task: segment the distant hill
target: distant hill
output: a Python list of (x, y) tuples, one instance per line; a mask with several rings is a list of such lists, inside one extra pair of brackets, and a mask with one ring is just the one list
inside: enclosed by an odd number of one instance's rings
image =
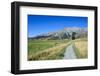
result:
[(74, 38), (80, 38), (87, 37), (88, 32), (87, 29), (87, 28), (73, 27), (68, 27), (66, 28), (65, 28), (55, 32), (51, 32), (44, 34), (38, 35), (34, 37), (28, 38), (31, 39), (37, 39), (35, 40), (40, 39), (49, 39), (47, 40), (55, 39), (53, 40), (58, 39), (69, 39), (73, 38), (74, 35)]

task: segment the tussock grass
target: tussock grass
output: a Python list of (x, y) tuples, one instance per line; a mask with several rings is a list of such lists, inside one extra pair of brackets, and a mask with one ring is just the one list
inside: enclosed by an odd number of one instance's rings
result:
[(75, 50), (75, 52), (78, 58), (87, 58), (88, 56), (88, 48), (87, 50), (88, 44), (86, 39), (81, 39), (79, 40), (74, 41), (74, 46), (73, 46)]

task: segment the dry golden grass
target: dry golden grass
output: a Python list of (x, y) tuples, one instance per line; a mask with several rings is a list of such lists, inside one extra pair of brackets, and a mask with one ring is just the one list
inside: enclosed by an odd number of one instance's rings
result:
[(88, 45), (87, 40), (78, 40), (76, 41), (75, 42), (76, 52), (78, 56), (78, 58), (87, 58), (88, 52), (88, 48), (87, 50)]
[(57, 55), (58, 57), (59, 55), (62, 51), (63, 49), (67, 47), (70, 43), (66, 43), (68, 44), (64, 43), (62, 44), (61, 44), (57, 46), (50, 48), (47, 49), (39, 52), (33, 55), (33, 54), (28, 56), (29, 60), (46, 60), (57, 59)]

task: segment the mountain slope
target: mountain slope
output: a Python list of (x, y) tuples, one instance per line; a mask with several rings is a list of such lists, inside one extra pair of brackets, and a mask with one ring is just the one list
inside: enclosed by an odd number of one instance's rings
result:
[(61, 30), (55, 32), (51, 32), (44, 34), (38, 35), (34, 37), (28, 38), (31, 39), (69, 39), (80, 38), (87, 37), (87, 32), (88, 34), (87, 29), (87, 28), (73, 27), (69, 27), (65, 28)]

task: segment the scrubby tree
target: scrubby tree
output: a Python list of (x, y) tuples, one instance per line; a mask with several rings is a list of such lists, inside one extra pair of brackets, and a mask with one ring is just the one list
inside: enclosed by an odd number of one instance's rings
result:
[(75, 38), (76, 33), (74, 32), (72, 32), (72, 40), (76, 39)]

